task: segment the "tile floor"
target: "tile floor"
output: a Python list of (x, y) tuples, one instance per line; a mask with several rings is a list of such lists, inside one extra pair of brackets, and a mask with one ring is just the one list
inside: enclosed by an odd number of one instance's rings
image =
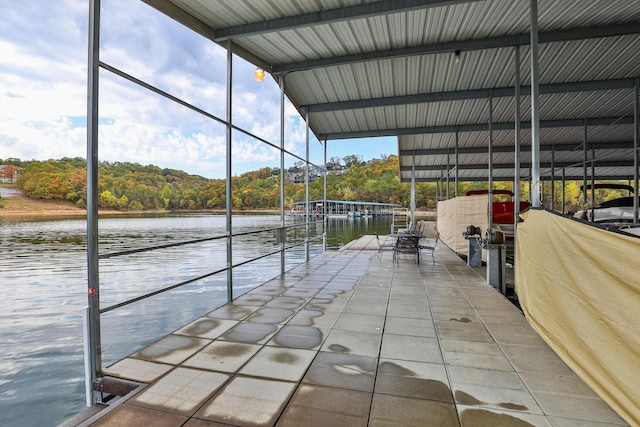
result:
[(380, 257), (369, 249), (327, 252), (267, 283), (107, 368), (105, 374), (150, 384), (137, 395), (108, 409), (93, 425), (106, 426), (152, 425), (163, 426), (493, 426), (598, 426), (627, 425), (612, 410), (578, 379), (528, 326), (520, 311), (445, 247), (438, 248), (434, 265), (427, 256), (419, 266), (408, 256), (394, 266), (389, 252)]

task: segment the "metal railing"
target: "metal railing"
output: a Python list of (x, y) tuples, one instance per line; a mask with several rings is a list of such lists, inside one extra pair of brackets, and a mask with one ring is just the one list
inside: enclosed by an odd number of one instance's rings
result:
[[(271, 232), (276, 232), (279, 236), (278, 240), (282, 239), (286, 242), (289, 237), (285, 235), (288, 229), (305, 228), (304, 238), (300, 241), (289, 244), (284, 244), (276, 249), (226, 266), (164, 287), (114, 304), (104, 308), (99, 307), (98, 316), (123, 307), (204, 279), (213, 276), (230, 271), (238, 267), (244, 266), (257, 261), (305, 245), (305, 256), (304, 260), (308, 260), (309, 254), (308, 245), (312, 242), (322, 240), (322, 249), (326, 251), (326, 230), (323, 226), (323, 233), (313, 236), (309, 236), (310, 225), (322, 223), (324, 225), (325, 219), (318, 221), (306, 221), (301, 223), (256, 230), (245, 231), (177, 242), (106, 253), (98, 255), (98, 259), (101, 260), (171, 248), (221, 240), (232, 239), (240, 237)], [(90, 406), (92, 399), (92, 382), (90, 372), (96, 361), (102, 359), (102, 355), (94, 354), (92, 347), (88, 345), (90, 330), (90, 319), (92, 315), (91, 306), (86, 306), (83, 311), (84, 322), (83, 327), (86, 380), (86, 394), (87, 405)]]

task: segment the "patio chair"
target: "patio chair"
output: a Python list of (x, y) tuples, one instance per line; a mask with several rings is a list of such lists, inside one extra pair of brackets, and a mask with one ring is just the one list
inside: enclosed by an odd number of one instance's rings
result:
[(431, 252), (432, 260), (432, 264), (435, 264), (435, 257), (434, 253), (438, 242), (439, 240), (439, 234), (437, 234), (434, 242), (433, 245), (427, 245), (419, 244), (418, 246), (418, 250), (430, 250)]
[(420, 262), (420, 258), (419, 241), (420, 237), (411, 234), (405, 237), (399, 237), (394, 248), (394, 262), (399, 263), (399, 254), (408, 254), (416, 256), (416, 263), (419, 264)]
[(379, 248), (378, 251), (378, 257), (380, 261), (382, 259), (381, 258), (383, 250), (388, 249), (394, 250), (395, 246), (395, 242), (387, 242), (387, 240), (385, 237), (385, 241), (381, 242), (379, 236), (377, 232), (375, 232), (375, 237)]

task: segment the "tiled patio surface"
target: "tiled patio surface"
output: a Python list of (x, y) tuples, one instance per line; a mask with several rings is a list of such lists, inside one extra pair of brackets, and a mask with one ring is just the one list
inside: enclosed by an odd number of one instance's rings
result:
[(106, 426), (338, 426), (595, 426), (627, 425), (575, 375), (528, 326), (520, 311), (445, 247), (437, 249), (434, 265), (427, 253), (418, 266), (409, 255), (394, 266), (390, 252), (378, 257), (376, 252), (356, 247), (351, 250), (324, 253), (280, 277), (265, 284), (106, 369), (106, 374), (151, 384), (134, 397), (111, 408), (93, 425)]

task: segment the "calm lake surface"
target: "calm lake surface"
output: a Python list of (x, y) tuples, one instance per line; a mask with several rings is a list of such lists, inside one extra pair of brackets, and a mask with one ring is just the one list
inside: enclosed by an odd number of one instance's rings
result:
[[(83, 219), (29, 220), (0, 220), (0, 426), (55, 426), (84, 409), (84, 372), (82, 348), (82, 309), (87, 305), (86, 224)], [(226, 273), (221, 273), (103, 314), (101, 321), (103, 356), (103, 366), (107, 366), (214, 309), (226, 302)], [(226, 264), (226, 242), (222, 239), (100, 260), (100, 290), (102, 308), (223, 268)], [(225, 229), (225, 216), (207, 215), (183, 215), (127, 218), (101, 218), (99, 222), (100, 254), (136, 249), (221, 235)], [(233, 262), (237, 263), (276, 250), (279, 246), (274, 228), (280, 225), (280, 217), (271, 215), (233, 216), (234, 231), (266, 230), (259, 234), (233, 239)], [(330, 218), (328, 224), (328, 249), (336, 249), (364, 234), (388, 234), (390, 227), (390, 217), (375, 218)], [(278, 275), (280, 270), (278, 253), (234, 270), (234, 298)], [(300, 246), (286, 253), (286, 270), (304, 261), (304, 247)], [(287, 231), (287, 244), (304, 241), (304, 226)], [(310, 236), (321, 236), (322, 224), (312, 224)], [(312, 245), (311, 257), (322, 251), (322, 239)], [(287, 225), (297, 224), (298, 219), (287, 217)]]

